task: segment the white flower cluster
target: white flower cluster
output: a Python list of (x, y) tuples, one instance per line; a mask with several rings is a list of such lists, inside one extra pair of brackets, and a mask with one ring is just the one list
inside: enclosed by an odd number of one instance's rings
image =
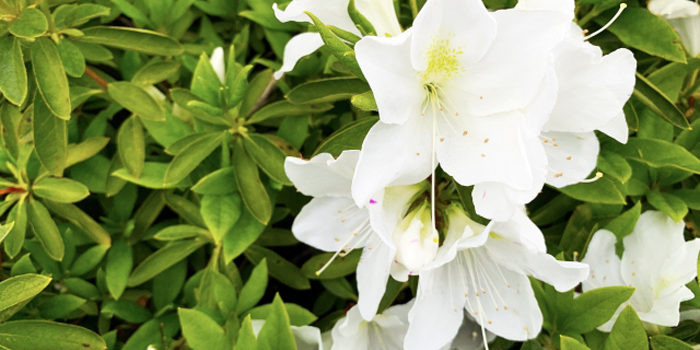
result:
[[(675, 314), (661, 325), (677, 322), (678, 303), (689, 296), (683, 285), (696, 271), (671, 276), (664, 270), (682, 262), (669, 262), (651, 274), (633, 271), (624, 261), (646, 247), (637, 236), (678, 230), (660, 213), (645, 213), (643, 227), (625, 239), (625, 246), (635, 246), (623, 255), (623, 270), (610, 245), (616, 240), (604, 231), (595, 235), (585, 263), (559, 261), (547, 254), (543, 234), (525, 213), (524, 205), (534, 199), (546, 183), (557, 188), (599, 178), (586, 179), (595, 169), (600, 146), (595, 129), (625, 144), (629, 133), (622, 108), (634, 90), (636, 62), (630, 50), (620, 49), (604, 56), (599, 47), (589, 44), (581, 29), (574, 22), (574, 0), (520, 0), (516, 8), (489, 12), (480, 0), (428, 0), (409, 29), (401, 30), (391, 0), (355, 0), (356, 7), (372, 24), (378, 36), (365, 36), (354, 46), (356, 58), (377, 102), (380, 121), (371, 128), (360, 151), (344, 151), (337, 159), (322, 153), (309, 160), (289, 157), (284, 165), (288, 176), (301, 193), (313, 197), (297, 217), (291, 230), (301, 242), (335, 254), (319, 274), (336, 258), (356, 249), (364, 250), (356, 272), (359, 301), (333, 329), (331, 349), (421, 349), (481, 349), (496, 336), (520, 342), (538, 336), (543, 320), (528, 275), (545, 282), (564, 292), (589, 278), (583, 289), (612, 284), (645, 285), (628, 302), (651, 315), (643, 320), (656, 323), (653, 314), (675, 306)], [(308, 11), (325, 23), (360, 36), (348, 12), (349, 0), (294, 0), (283, 10), (273, 6), (279, 20), (309, 22)], [(469, 217), (459, 203), (449, 203), (439, 197), (448, 187), (436, 178), (437, 165), (461, 186), (473, 186), (472, 199), (477, 213), (491, 222), (484, 227)], [(419, 275), (418, 295), (409, 303), (378, 311), (389, 278), (406, 282), (411, 275)], [(285, 48), (284, 63), (276, 78), (293, 69), (297, 61), (324, 45), (319, 34), (308, 32), (294, 37)], [(683, 245), (682, 231), (668, 250), (682, 249), (689, 259), (697, 255), (697, 244)], [(659, 280), (673, 281), (658, 288)], [(664, 300), (656, 309), (654, 300)]]

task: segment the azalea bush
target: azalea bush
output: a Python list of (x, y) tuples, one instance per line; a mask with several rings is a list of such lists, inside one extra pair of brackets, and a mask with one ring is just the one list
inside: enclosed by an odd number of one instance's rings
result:
[(1, 214), (0, 348), (11, 350), (403, 350), (557, 349), (568, 350), (679, 350), (700, 348), (700, 286), (697, 281), (700, 216), (700, 116), (694, 102), (700, 95), (700, 4), (688, 0), (207, 0), (0, 0), (0, 174)]

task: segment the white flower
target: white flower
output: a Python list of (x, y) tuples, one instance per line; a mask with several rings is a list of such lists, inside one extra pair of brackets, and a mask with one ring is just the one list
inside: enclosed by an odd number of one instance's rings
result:
[(417, 297), (409, 315), (410, 325), (406, 340), (406, 350), (422, 350), (439, 349), (454, 338), (464, 319), (463, 308), (484, 328), (498, 336), (515, 341), (522, 341), (533, 338), (538, 334), (542, 324), (542, 316), (527, 276), (532, 276), (552, 285), (559, 291), (569, 290), (588, 276), (588, 266), (582, 263), (558, 261), (546, 253), (543, 235), (522, 211), (518, 211), (509, 222), (491, 224), (485, 227), (470, 220), (461, 209), (454, 205), (447, 209), (448, 230), (444, 245), (451, 244), (455, 247), (449, 254), (437, 257), (433, 263), (425, 266), (421, 272)]
[(348, 311), (346, 316), (335, 324), (331, 332), (333, 343), (330, 350), (404, 350), (403, 343), (408, 325), (407, 314), (411, 304), (410, 302), (402, 305), (396, 305), (388, 308), (381, 314), (375, 316), (368, 321), (361, 317), (359, 309), (356, 305)]
[(641, 320), (653, 324), (672, 327), (679, 324), (679, 304), (683, 301), (692, 299), (694, 295), (685, 285), (697, 276), (697, 260), (700, 249), (700, 238), (685, 242), (683, 233), (685, 224), (682, 222), (676, 223), (669, 217), (659, 211), (647, 211), (641, 215), (632, 233), (623, 238), (624, 252), (621, 259), (615, 253), (616, 236), (607, 230), (598, 230), (591, 240), (585, 257), (582, 262), (589, 264), (591, 269), (590, 277), (583, 284), (584, 292), (598, 287), (620, 285), (628, 285), (637, 288), (629, 301), (620, 306), (615, 315), (610, 321), (598, 329), (605, 331), (610, 331), (618, 315), (627, 304), (632, 304)]
[(684, 45), (693, 57), (700, 55), (700, 6), (697, 2), (689, 0), (652, 0), (648, 3), (648, 7), (651, 12), (664, 18), (670, 23), (678, 33)]
[[(297, 350), (324, 350), (324, 344), (322, 340), (322, 335), (320, 331), (317, 327), (309, 326), (291, 326), (292, 333), (294, 337)], [(253, 333), (255, 334), (256, 338), (265, 324), (265, 320), (252, 320)]]
[(431, 218), (430, 208), (426, 200), (418, 209), (407, 215), (395, 229), (393, 235), (394, 241), (397, 247), (397, 252), (395, 258), (396, 263), (402, 265), (409, 271), (419, 271), (426, 264), (432, 261), (438, 252), (439, 240), (439, 236), (432, 223)]
[[(622, 107), (632, 94), (635, 82), (636, 61), (628, 49), (619, 49), (603, 57), (601, 49), (585, 41), (581, 28), (571, 22), (567, 33), (559, 44), (554, 48), (548, 88), (554, 88), (556, 98), (553, 105), (543, 109), (549, 116), (541, 126), (536, 117), (530, 130), (539, 136), (539, 142), (544, 148), (546, 156), (543, 160), (540, 151), (535, 145), (525, 145), (532, 166), (533, 187), (528, 192), (500, 183), (482, 183), (476, 185), (472, 194), (478, 213), (482, 216), (505, 221), (512, 213), (517, 205), (527, 203), (535, 197), (545, 182), (557, 188), (589, 180), (583, 180), (595, 169), (600, 146), (593, 130), (599, 130), (623, 143), (627, 141), (628, 129)], [(515, 9), (558, 12), (570, 19), (574, 18), (574, 0), (520, 0)], [(548, 100), (537, 102), (547, 104)]]
[(556, 12), (509, 10), (489, 13), (480, 0), (430, 0), (425, 5), (408, 31), (391, 38), (365, 37), (355, 45), (357, 59), (377, 101), (381, 122), (372, 127), (365, 140), (353, 185), (353, 197), (360, 206), (366, 205), (372, 194), (383, 187), (415, 183), (430, 175), (437, 163), (460, 184), (471, 185), (483, 182), (503, 183), (520, 190), (531, 190), (533, 182), (525, 144), (538, 135), (524, 132), (528, 115), (521, 110), (531, 104), (542, 89), (549, 66), (548, 56), (552, 48), (562, 37), (568, 24), (565, 17)]
[[(415, 185), (390, 187), (379, 192), (371, 199), (369, 207), (361, 208), (357, 207), (350, 195), (351, 181), (360, 151), (345, 151), (336, 160), (328, 153), (319, 154), (310, 160), (288, 157), (285, 162), (285, 169), (289, 178), (303, 194), (314, 197), (301, 211), (293, 223), (292, 231), (297, 239), (322, 251), (335, 252), (334, 258), (355, 249), (364, 249), (357, 271), (357, 279), (359, 294), (359, 303), (358, 308), (364, 318), (370, 320), (374, 317), (384, 292), (390, 273), (398, 279), (406, 280), (411, 271), (398, 262), (394, 262), (397, 256), (397, 245), (394, 241), (394, 237), (398, 238), (399, 250), (412, 248), (415, 244), (418, 248), (410, 251), (420, 253), (425, 260), (430, 256), (429, 252), (421, 253), (432, 248), (423, 243), (402, 243), (402, 237), (412, 237), (418, 225), (433, 226), (420, 220), (409, 233), (403, 234), (404, 229), (395, 232), (417, 194), (424, 192), (427, 188), (425, 181)], [(419, 260), (410, 255), (399, 253), (400, 259), (413, 267), (419, 265)], [(422, 234), (418, 229), (418, 237)]]
[[(359, 36), (361, 34), (353, 22), (348, 13), (349, 0), (293, 0), (283, 11), (278, 8), (277, 4), (273, 4), (273, 9), (278, 20), (283, 23), (292, 21), (312, 23), (306, 12), (313, 14), (326, 25), (331, 25)], [(392, 0), (356, 0), (355, 4), (359, 12), (367, 18), (380, 36), (401, 34), (401, 29), (394, 9)], [(281, 79), (283, 74), (292, 70), (300, 59), (316, 51), (324, 44), (319, 34), (310, 32), (296, 35), (285, 46), (283, 61), (283, 65), (280, 70), (274, 73), (275, 79)]]

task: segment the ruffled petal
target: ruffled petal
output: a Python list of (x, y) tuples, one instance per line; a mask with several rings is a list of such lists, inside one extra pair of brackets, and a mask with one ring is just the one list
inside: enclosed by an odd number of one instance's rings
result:
[(618, 285), (625, 285), (620, 273), (620, 259), (616, 254), (615, 246), (617, 239), (615, 235), (609, 231), (605, 230), (599, 230), (593, 236), (588, 246), (585, 257), (581, 262), (589, 265), (590, 269), (590, 274), (587, 280), (584, 281), (582, 285), (584, 292), (597, 288)]
[(353, 234), (365, 230), (369, 230), (369, 215), (366, 209), (358, 209), (351, 198), (319, 197), (313, 199), (304, 206), (292, 225), (292, 232), (299, 241), (323, 251), (333, 252), (343, 248), (347, 243), (352, 247), (351, 239), (359, 239), (362, 235), (352, 238)]
[(693, 57), (698, 57), (700, 54), (700, 15), (685, 18), (669, 19), (668, 21), (678, 33), (684, 45)]
[(681, 0), (651, 0), (648, 4), (648, 9), (653, 13), (668, 19), (689, 17), (700, 14), (700, 6), (693, 1)]
[(600, 146), (599, 142), (594, 132), (580, 133), (554, 132), (542, 132), (541, 137), (542, 143), (548, 159), (548, 171), (546, 177), (547, 184), (557, 187), (562, 187), (578, 183), (587, 178), (596, 167)]
[(310, 12), (325, 24), (334, 26), (357, 35), (361, 35), (359, 31), (355, 26), (347, 11), (349, 0), (293, 0), (283, 11), (279, 9), (276, 3), (272, 5), (275, 15), (279, 21), (283, 23), (292, 21), (312, 23), (310, 19), (305, 12)]
[(287, 175), (299, 191), (308, 196), (320, 197), (324, 196), (343, 197), (350, 197), (351, 191), (351, 182), (359, 156), (359, 151), (344, 151), (336, 160), (328, 153), (323, 153), (316, 156), (309, 160), (293, 157), (287, 157), (285, 160), (285, 171)]
[(284, 74), (293, 70), (297, 63), (300, 59), (311, 54), (324, 45), (324, 43), (321, 37), (318, 33), (301, 33), (291, 38), (287, 43), (284, 50), (283, 64), (281, 68), (274, 73), (274, 78), (278, 80), (281, 79)]
[(355, 3), (359, 12), (367, 18), (377, 32), (376, 34), (381, 37), (390, 36), (398, 36), (402, 31), (394, 8), (394, 4), (393, 0), (356, 0)]

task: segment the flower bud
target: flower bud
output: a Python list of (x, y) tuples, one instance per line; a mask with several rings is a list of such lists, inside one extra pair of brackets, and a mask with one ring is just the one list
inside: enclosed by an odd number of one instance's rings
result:
[(393, 232), (393, 238), (398, 250), (394, 259), (412, 272), (417, 272), (426, 264), (433, 260), (438, 251), (439, 243), (439, 238), (438, 233), (431, 220), (431, 214), (430, 207), (427, 201), (406, 215)]

